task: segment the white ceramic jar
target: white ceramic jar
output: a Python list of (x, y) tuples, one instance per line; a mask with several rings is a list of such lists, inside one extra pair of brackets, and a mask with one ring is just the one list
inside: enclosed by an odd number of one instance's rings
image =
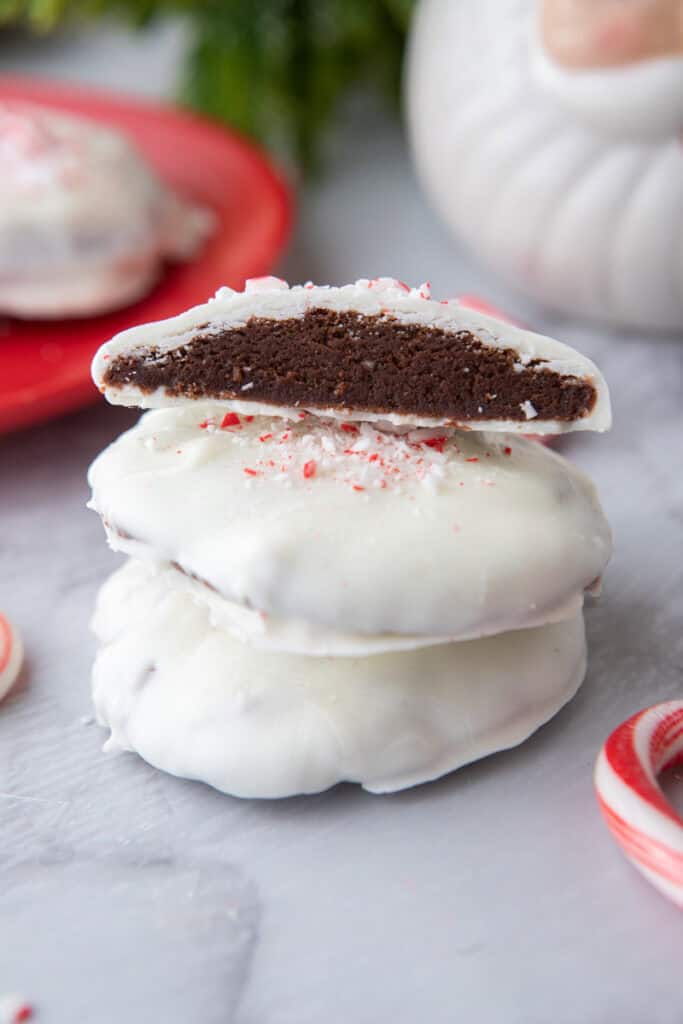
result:
[(679, 126), (683, 121), (683, 64), (678, 60), (648, 60), (625, 66), (575, 71), (563, 70), (544, 53), (538, 27), (540, 0), (421, 0), (416, 12), (408, 54), (406, 86), (409, 126), (416, 163), (425, 187), (444, 219), (477, 257), (530, 296), (552, 308), (619, 326), (660, 331), (679, 331), (683, 326), (683, 151)]

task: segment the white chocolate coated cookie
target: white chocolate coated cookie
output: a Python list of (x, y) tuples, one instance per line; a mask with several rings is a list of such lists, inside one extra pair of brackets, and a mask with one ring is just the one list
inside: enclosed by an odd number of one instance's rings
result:
[[(455, 426), (468, 421), (474, 429), (526, 433), (532, 419), (534, 434), (555, 434), (578, 430), (607, 430), (612, 422), (608, 388), (598, 368), (587, 358), (558, 341), (514, 326), (451, 300), (433, 301), (428, 283), (412, 289), (393, 278), (362, 279), (346, 286), (289, 285), (276, 277), (247, 280), (243, 293), (222, 287), (211, 301), (171, 319), (128, 329), (104, 344), (93, 359), (92, 372), (95, 383), (112, 403), (153, 408), (218, 398), (223, 407), (239, 413), (290, 416), (302, 409), (323, 417), (345, 420), (382, 421), (411, 426)], [(401, 400), (368, 389), (344, 406), (343, 359), (339, 354), (335, 391), (319, 401), (310, 399), (316, 388), (308, 384), (297, 388), (298, 399), (287, 407), (274, 398), (258, 397), (263, 366), (245, 365), (260, 361), (257, 346), (249, 337), (250, 321), (261, 318), (269, 322), (274, 333), (283, 321), (290, 322), (318, 313), (351, 313), (367, 319), (350, 328), (345, 344), (361, 359), (361, 378), (402, 376)], [(395, 337), (390, 358), (373, 348), (371, 324), (384, 321), (403, 329), (409, 326), (445, 333), (449, 341), (443, 389), (450, 392), (466, 389), (484, 373), (473, 354), (467, 361), (470, 365), (459, 368), (454, 357), (463, 334), (471, 334), (485, 353), (511, 352), (515, 358), (508, 385), (523, 383), (512, 412), (495, 414), (495, 403), (506, 386), (498, 375), (489, 384), (500, 394), (482, 394), (480, 407), (454, 419), (434, 412), (431, 405), (411, 409), (405, 393), (415, 387), (416, 377), (399, 369), (395, 355), (402, 343)], [(592, 408), (580, 417), (541, 414), (533, 404), (539, 363), (547, 374), (583, 380), (595, 393)], [(229, 397), (194, 381), (188, 391), (183, 389), (208, 359), (213, 345), (225, 331), (236, 331), (244, 357), (237, 367), (227, 348), (219, 356), (213, 388), (229, 386)], [(280, 377), (297, 377), (303, 362), (333, 342), (329, 339), (302, 357), (300, 338), (287, 362), (286, 345), (280, 344), (276, 355), (270, 354), (266, 361), (278, 360)], [(147, 370), (167, 384), (146, 384), (130, 364), (114, 381), (108, 376), (119, 358), (147, 363)], [(201, 348), (192, 358), (188, 353), (195, 342)], [(439, 372), (432, 361), (429, 374), (435, 378)]]
[(557, 624), (475, 641), (357, 659), (304, 657), (260, 651), (211, 626), (207, 610), (180, 588), (175, 590), (155, 568), (132, 561), (112, 576), (101, 590), (93, 625), (102, 646), (93, 671), (93, 694), (99, 722), (112, 730), (107, 748), (134, 750), (154, 766), (179, 776), (201, 780), (221, 790), (241, 797), (280, 797), (323, 790), (342, 780), (358, 782), (372, 792), (392, 791), (433, 779), (487, 754), (520, 743), (571, 698), (582, 681), (585, 669), (585, 641), (581, 614)]
[(0, 104), (0, 312), (29, 317), (55, 317), (92, 314), (128, 304), (148, 291), (157, 280), (163, 260), (189, 258), (210, 231), (211, 214), (185, 203), (169, 191), (124, 136), (95, 122), (34, 105), (13, 102)]
[[(174, 568), (169, 569), (168, 563), (145, 562), (149, 571), (154, 572), (154, 567), (175, 590), (181, 590), (206, 608), (212, 626), (224, 630), (237, 639), (259, 649), (301, 654), (311, 656), (357, 657), (392, 651), (414, 650), (422, 647), (449, 642), (449, 637), (400, 634), (374, 634), (345, 632), (301, 619), (267, 614), (227, 600), (205, 584)], [(577, 612), (573, 602), (558, 618), (570, 617)], [(132, 586), (127, 600), (136, 600), (135, 590)], [(132, 574), (130, 580), (133, 585), (135, 578)]]
[(91, 468), (92, 506), (106, 522), (112, 547), (134, 556), (175, 563), (232, 601), (271, 615), (303, 620), (344, 632), (367, 634), (414, 634), (462, 639), (533, 626), (577, 613), (584, 590), (600, 578), (611, 550), (610, 534), (592, 484), (576, 467), (534, 442), (494, 434), (416, 431), (398, 436), (366, 424), (330, 424), (311, 416), (291, 423), (259, 417), (248, 419), (197, 405), (150, 412), (95, 460)]

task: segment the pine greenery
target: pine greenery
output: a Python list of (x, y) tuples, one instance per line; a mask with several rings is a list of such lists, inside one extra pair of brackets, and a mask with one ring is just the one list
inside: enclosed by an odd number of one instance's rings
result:
[(50, 31), (67, 21), (108, 15), (122, 17), (140, 26), (161, 15), (181, 15), (189, 21), (193, 41), (179, 98), (201, 112), (226, 121), (267, 146), (291, 155), (305, 170), (314, 166), (322, 132), (342, 94), (357, 82), (372, 83), (394, 98), (398, 97), (402, 54), (413, 0), (0, 0), (0, 23), (21, 23), (36, 31)]

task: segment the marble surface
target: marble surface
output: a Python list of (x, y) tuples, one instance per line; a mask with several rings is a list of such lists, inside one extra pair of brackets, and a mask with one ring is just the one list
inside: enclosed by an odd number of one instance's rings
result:
[[(90, 720), (89, 672), (94, 646), (87, 627), (95, 589), (119, 560), (107, 550), (99, 521), (86, 510), (85, 470), (93, 455), (134, 420), (135, 414), (102, 406), (0, 440), (0, 605), (20, 624), (29, 657), (19, 688), (0, 708), (1, 991), (19, 990), (38, 1005), (40, 1022), (259, 1024), (358, 1024), (472, 1021), (485, 1024), (603, 1024), (680, 1024), (683, 1014), (679, 948), (681, 915), (641, 879), (620, 855), (603, 826), (591, 791), (591, 764), (612, 727), (646, 703), (682, 695), (683, 641), (683, 344), (607, 335), (534, 310), (472, 264), (439, 226), (418, 192), (399, 128), (374, 111), (351, 110), (331, 146), (326, 176), (301, 195), (299, 232), (279, 271), (290, 278), (340, 282), (363, 275), (392, 274), (413, 282), (428, 278), (440, 294), (475, 290), (532, 323), (577, 345), (599, 362), (613, 389), (616, 427), (606, 436), (575, 435), (560, 446), (596, 478), (617, 545), (602, 599), (587, 610), (591, 659), (588, 679), (575, 701), (529, 742), (426, 787), (380, 798), (346, 785), (320, 796), (279, 802), (239, 802), (204, 787), (162, 775), (131, 755), (102, 755), (103, 732)], [(3, 66), (93, 80), (104, 56), (115, 51), (118, 81), (154, 92), (169, 88), (180, 38), (170, 31), (131, 43), (124, 35), (83, 37), (0, 52)]]

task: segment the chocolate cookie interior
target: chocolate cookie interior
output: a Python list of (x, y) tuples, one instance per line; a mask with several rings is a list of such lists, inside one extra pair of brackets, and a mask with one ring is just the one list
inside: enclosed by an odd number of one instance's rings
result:
[(355, 312), (313, 308), (300, 317), (278, 320), (253, 316), (239, 328), (206, 325), (180, 347), (166, 350), (151, 346), (113, 357), (102, 379), (106, 387), (134, 386), (146, 394), (162, 389), (170, 397), (177, 398), (255, 401), (278, 406), (349, 410), (443, 418), (457, 423), (496, 419), (518, 421), (530, 419), (574, 421), (590, 414), (598, 396), (591, 381), (550, 369), (544, 359), (534, 359), (523, 365), (515, 349), (489, 347), (468, 330), (448, 331), (435, 327), (403, 322), (390, 315), (365, 315)]

